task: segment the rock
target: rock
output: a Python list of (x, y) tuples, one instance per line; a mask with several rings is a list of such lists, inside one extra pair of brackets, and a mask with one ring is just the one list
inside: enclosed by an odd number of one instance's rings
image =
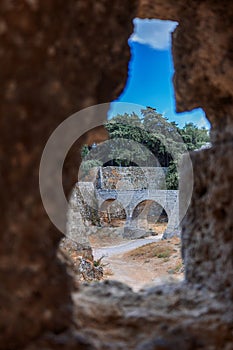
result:
[(179, 229), (177, 229), (171, 232), (165, 230), (164, 234), (163, 235), (162, 239), (169, 239), (173, 237), (180, 237), (181, 235), (181, 230)]
[(94, 260), (93, 255), (92, 249), (90, 245), (88, 244), (80, 244), (66, 237), (61, 240), (60, 246), (59, 248), (64, 251), (72, 257), (72, 255), (77, 256), (75, 257), (81, 256), (85, 259), (88, 259), (92, 261)]
[[(51, 222), (46, 213), (41, 200), (39, 188), (39, 168), (42, 152), (49, 137), (57, 126), (72, 114), (88, 106), (114, 100), (123, 88), (127, 77), (127, 67), (130, 54), (127, 41), (132, 31), (131, 19), (135, 16), (135, 1), (127, 0), (123, 6), (120, 0), (109, 1), (103, 0), (93, 3), (93, 1), (73, 0), (61, 3), (54, 0), (49, 0), (45, 2), (21, 0), (15, 3), (4, 0), (0, 2), (1, 74), (0, 109), (1, 118), (0, 139), (1, 176), (0, 181), (1, 196), (0, 237), (0, 280), (4, 281), (0, 287), (0, 348), (4, 350), (11, 349), (23, 349), (25, 345), (47, 331), (58, 333), (72, 326), (72, 302), (70, 294), (73, 282), (67, 274), (66, 269), (57, 258), (57, 247), (62, 236)], [(108, 137), (101, 126), (82, 136), (76, 143), (67, 156), (63, 169), (63, 184), (67, 196), (77, 180), (77, 171), (80, 163), (79, 150), (83, 143), (103, 140)], [(50, 207), (55, 209), (56, 205), (53, 195), (58, 174), (54, 173), (48, 178), (49, 186), (48, 196), (51, 200)], [(87, 117), (82, 120), (82, 126), (88, 127), (95, 116)], [(65, 211), (59, 214), (65, 224), (66, 216)], [(99, 116), (102, 121), (105, 116)]]
[[(0, 349), (6, 350), (71, 349), (126, 349), (149, 348), (224, 350), (232, 349), (232, 299), (233, 295), (232, 260), (232, 215), (233, 209), (232, 194), (233, 100), (232, 27), (233, 5), (230, 1), (204, 0), (200, 1), (174, 0), (145, 0), (131, 1), (109, 0), (31, 1), (21, 0), (17, 2), (2, 0), (0, 4), (1, 70), (0, 111), (1, 115), (0, 144), (1, 173), (0, 182), (1, 193), (0, 210), (1, 233), (0, 238)], [(128, 39), (132, 31), (132, 20), (135, 16), (179, 21), (179, 25), (173, 34), (173, 56), (175, 67), (174, 81), (177, 111), (183, 112), (199, 107), (203, 108), (211, 124), (211, 148), (191, 155), (194, 168), (194, 189), (190, 207), (182, 225), (183, 254), (185, 262), (186, 283), (175, 285), (167, 284), (135, 294), (125, 286), (101, 283), (80, 287), (80, 291), (71, 297), (73, 282), (57, 257), (57, 249), (61, 235), (49, 220), (42, 204), (39, 189), (39, 164), (46, 141), (56, 127), (74, 112), (90, 105), (114, 100), (122, 90), (126, 81), (129, 56)], [(68, 154), (63, 169), (64, 192), (68, 195), (77, 179), (77, 169), (80, 162), (76, 155), (82, 143), (105, 139), (107, 135), (100, 126), (80, 138)], [(54, 172), (48, 179), (52, 195), (58, 174)], [(91, 118), (85, 118), (81, 123), (86, 126), (91, 125)], [(49, 195), (51, 208), (55, 207), (54, 197)], [(65, 222), (67, 213), (61, 212), (61, 219)]]
[(94, 262), (83, 258), (84, 257), (79, 257), (79, 264), (78, 271), (81, 277), (80, 280), (91, 281), (97, 280), (101, 280), (103, 277), (103, 267), (99, 265), (100, 266), (95, 266)]
[(98, 261), (94, 261), (91, 247), (86, 247), (68, 239), (69, 238), (64, 238), (60, 244), (58, 256), (62, 262), (65, 262), (68, 269), (70, 273), (76, 281), (90, 281), (101, 280), (103, 277), (103, 268), (101, 264), (101, 259)]
[[(80, 286), (80, 290), (73, 295), (76, 307), (75, 311), (78, 329), (94, 344), (97, 337), (100, 343), (95, 345), (95, 349), (149, 349), (175, 349), (178, 343), (180, 349), (230, 349), (232, 337), (228, 337), (233, 321), (232, 313), (225, 303), (218, 300), (217, 295), (201, 289), (199, 285), (188, 285), (184, 283), (168, 284), (147, 288), (135, 293), (127, 286), (121, 283), (113, 281), (105, 281), (103, 282)], [(216, 331), (221, 326), (221, 332)]]
[(123, 238), (132, 239), (136, 239), (143, 238), (147, 237), (151, 235), (151, 232), (147, 231), (146, 230), (132, 227), (124, 226)]

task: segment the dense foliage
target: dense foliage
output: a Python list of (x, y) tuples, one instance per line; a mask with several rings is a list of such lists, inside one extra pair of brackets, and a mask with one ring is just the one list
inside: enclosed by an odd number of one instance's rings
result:
[[(209, 133), (207, 129), (198, 127), (192, 123), (187, 123), (183, 128), (179, 128), (175, 122), (170, 122), (153, 108), (149, 107), (141, 110), (142, 117), (140, 118), (136, 113), (117, 115), (105, 123), (105, 127), (108, 131), (111, 142), (108, 141), (97, 146), (90, 151), (90, 146), (84, 145), (81, 154), (84, 160), (84, 166), (86, 171), (92, 165), (91, 159), (99, 160), (95, 164), (125, 166), (157, 166), (168, 167), (167, 171), (166, 180), (168, 189), (176, 189), (178, 186), (177, 166), (180, 158), (186, 152), (198, 149), (209, 142)], [(87, 167), (85, 167), (85, 162), (88, 162)]]

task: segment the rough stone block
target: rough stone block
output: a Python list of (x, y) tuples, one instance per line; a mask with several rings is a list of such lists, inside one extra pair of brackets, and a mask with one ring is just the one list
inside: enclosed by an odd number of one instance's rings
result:
[(233, 206), (232, 184), (233, 182), (233, 168), (232, 155), (233, 143), (225, 143), (200, 152), (193, 152), (191, 156), (194, 174), (194, 187), (190, 206), (182, 224), (183, 255), (185, 263), (185, 270), (186, 278), (189, 283), (198, 283), (212, 290), (229, 296), (229, 292), (233, 297), (233, 224), (232, 220)]

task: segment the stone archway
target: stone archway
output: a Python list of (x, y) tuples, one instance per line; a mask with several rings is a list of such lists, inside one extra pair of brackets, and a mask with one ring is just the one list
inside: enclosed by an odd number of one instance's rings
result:
[(101, 226), (106, 227), (119, 227), (124, 226), (124, 222), (126, 221), (126, 213), (124, 208), (121, 203), (114, 199), (108, 199), (103, 202), (99, 208), (99, 214), (100, 222)]
[(115, 190), (103, 189), (95, 189), (95, 196), (97, 200), (99, 209), (103, 202), (109, 199), (117, 199), (122, 205), (126, 212), (125, 237), (133, 238), (137, 238), (146, 234), (146, 229), (135, 230), (135, 226), (133, 226), (132, 217), (134, 211), (136, 206), (141, 202), (145, 200), (152, 200), (156, 202), (162, 206), (165, 210), (169, 218), (168, 225), (164, 233), (163, 238), (167, 238), (171, 236), (179, 234), (180, 231), (179, 226), (179, 190), (135, 190), (131, 191), (123, 190)]
[[(214, 349), (230, 349), (232, 345), (232, 293), (233, 289), (232, 264), (232, 159), (233, 112), (232, 59), (232, 22), (233, 4), (227, 0), (217, 1), (156, 0), (126, 1), (113, 0), (110, 7), (108, 0), (96, 2), (86, 0), (59, 2), (52, 0), (47, 3), (34, 1), (0, 2), (0, 33), (2, 41), (1, 58), (4, 71), (2, 76), (1, 103), (1, 217), (0, 256), (1, 294), (0, 345), (2, 349), (34, 349), (62, 347), (66, 349), (99, 349), (112, 346), (130, 349), (171, 348), (191, 349), (195, 348)], [(191, 155), (194, 169), (194, 190), (188, 213), (182, 223), (183, 256), (185, 263), (186, 284), (161, 286), (136, 295), (124, 286), (104, 284), (100, 287), (87, 286), (83, 294), (81, 290), (74, 307), (71, 297), (72, 281), (55, 256), (60, 236), (49, 220), (41, 203), (38, 185), (38, 170), (41, 154), (46, 141), (55, 127), (69, 115), (86, 106), (116, 98), (124, 84), (129, 54), (127, 40), (132, 30), (131, 19), (136, 16), (144, 18), (155, 18), (175, 20), (180, 23), (173, 36), (173, 55), (175, 63), (175, 78), (176, 109), (180, 112), (202, 106), (212, 125), (211, 135), (213, 147)], [(67, 161), (64, 171), (64, 185), (67, 194), (73, 186), (76, 175), (76, 152)], [(190, 170), (183, 166), (183, 189), (188, 186), (187, 180)], [(57, 174), (51, 174), (51, 185), (53, 189)], [(64, 21), (64, 13), (69, 19)]]
[[(153, 200), (144, 200), (137, 204), (137, 205), (134, 209), (134, 210), (132, 214), (132, 226), (135, 227), (144, 229), (152, 234), (158, 234), (158, 230), (155, 226), (156, 222), (158, 227), (163, 226), (163, 232), (164, 232), (167, 226), (168, 220), (168, 215), (163, 207), (155, 201)], [(160, 228), (159, 233), (161, 233), (161, 229)]]

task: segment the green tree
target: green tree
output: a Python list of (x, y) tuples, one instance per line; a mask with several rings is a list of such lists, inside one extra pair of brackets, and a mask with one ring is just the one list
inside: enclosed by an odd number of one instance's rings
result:
[(125, 124), (133, 126), (137, 126), (141, 127), (141, 120), (138, 115), (134, 112), (130, 113), (132, 114), (124, 113), (123, 115), (119, 114), (118, 114), (108, 121), (107, 124), (110, 123), (116, 123)]
[(157, 112), (155, 108), (150, 107), (146, 107), (146, 109), (142, 109), (141, 112), (143, 116), (143, 125), (145, 129), (156, 134), (171, 138), (171, 134), (173, 139), (174, 138), (175, 138), (177, 131), (177, 124), (174, 122), (168, 122), (168, 118)]
[(177, 165), (173, 160), (169, 165), (167, 171), (165, 181), (166, 179), (166, 188), (169, 190), (177, 190), (179, 185), (178, 173), (177, 169)]
[[(134, 112), (130, 115), (125, 113), (124, 115), (118, 115), (114, 117), (109, 121), (105, 125), (106, 128), (109, 134), (110, 139), (116, 139), (118, 138), (129, 139), (144, 146), (157, 158), (159, 163), (163, 166), (167, 166), (171, 157), (163, 146), (161, 141), (156, 133), (151, 132), (150, 127), (146, 128), (144, 126), (143, 119), (140, 119)], [(116, 151), (123, 156), (128, 154), (128, 152), (125, 148), (125, 144), (123, 142), (122, 148), (119, 143), (119, 149)], [(135, 154), (139, 153), (140, 147), (135, 146), (135, 150), (130, 150)], [(145, 167), (150, 163), (151, 159), (145, 159)], [(127, 162), (121, 162), (121, 165), (129, 166)], [(160, 133), (161, 138), (164, 136)]]
[(198, 128), (198, 126), (191, 122), (190, 123), (186, 123), (184, 127), (181, 129), (179, 131), (181, 135), (183, 140), (187, 146), (188, 150), (191, 151), (201, 148), (201, 146), (205, 145), (205, 144), (210, 142), (209, 131), (206, 129), (202, 127), (203, 128)]
[[(167, 189), (178, 189), (178, 183), (177, 163), (183, 154), (188, 151), (192, 151), (199, 148), (209, 142), (209, 133), (207, 129), (203, 128), (199, 128), (193, 123), (186, 123), (183, 128), (179, 128), (176, 122), (168, 122), (168, 119), (151, 107), (141, 110), (142, 117), (141, 118), (135, 113), (130, 114), (126, 113), (122, 115), (118, 114), (104, 124), (111, 138), (114, 142), (108, 143), (104, 143), (89, 152), (89, 147), (85, 144), (82, 150), (82, 156), (88, 163), (83, 167), (86, 172), (93, 163), (93, 159), (98, 160), (100, 164), (104, 164), (107, 153), (108, 159), (112, 159), (111, 163), (105, 165), (114, 165), (127, 166), (131, 165), (150, 166), (159, 166), (168, 167), (166, 177)], [(149, 152), (142, 148), (144, 145)], [(150, 154), (155, 156), (151, 158)], [(158, 160), (156, 163), (154, 159)]]
[(81, 158), (83, 159), (88, 156), (89, 152), (89, 148), (87, 144), (84, 144), (81, 149)]

